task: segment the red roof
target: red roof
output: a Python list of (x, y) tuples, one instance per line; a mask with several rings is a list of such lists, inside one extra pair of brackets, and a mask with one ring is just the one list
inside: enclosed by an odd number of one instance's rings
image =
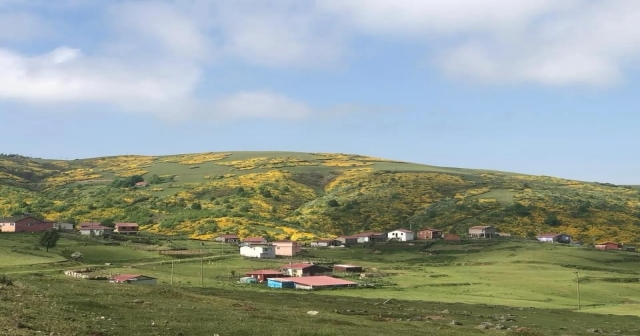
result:
[(248, 237), (243, 239), (243, 242), (261, 242), (266, 241), (266, 239), (262, 237)]
[(237, 239), (238, 237), (237, 235), (231, 234), (225, 234), (218, 236), (218, 238), (233, 239)]
[(297, 242), (289, 240), (281, 240), (279, 241), (275, 241), (271, 243), (273, 244), (282, 243), (286, 243), (297, 244)]
[(247, 274), (245, 275), (282, 275), (282, 272), (280, 271), (268, 269), (264, 269), (262, 270), (257, 270), (245, 273)]
[(112, 279), (113, 280), (117, 282), (122, 282), (134, 279), (141, 276), (142, 275), (126, 274), (119, 274), (121, 275), (113, 276)]
[(115, 223), (115, 226), (118, 227), (137, 227), (140, 226), (136, 223)]
[(309, 286), (321, 286), (344, 285), (357, 285), (356, 282), (349, 281), (328, 276), (308, 276), (306, 277), (289, 277), (274, 279), (276, 281), (290, 281), (299, 284)]
[(292, 264), (288, 264), (281, 267), (281, 268), (296, 269), (303, 269), (315, 266), (314, 264), (306, 263), (294, 263)]

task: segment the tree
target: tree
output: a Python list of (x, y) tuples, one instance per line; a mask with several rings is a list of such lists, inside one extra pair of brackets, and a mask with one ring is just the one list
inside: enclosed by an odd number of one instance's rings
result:
[(339, 205), (339, 204), (336, 199), (332, 199), (328, 201), (327, 205), (330, 207), (338, 207)]
[(55, 247), (60, 237), (59, 232), (56, 230), (50, 230), (42, 233), (40, 237), (39, 245), (46, 248), (47, 253), (50, 247), (51, 248)]
[(191, 204), (191, 209), (194, 210), (200, 210), (202, 209), (202, 205), (200, 203), (196, 202), (195, 202)]
[(556, 226), (560, 225), (561, 222), (560, 221), (555, 213), (548, 213), (546, 218), (545, 219), (544, 224), (551, 226)]

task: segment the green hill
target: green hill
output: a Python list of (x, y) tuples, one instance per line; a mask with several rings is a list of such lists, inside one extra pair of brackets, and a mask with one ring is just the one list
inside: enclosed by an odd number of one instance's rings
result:
[[(260, 234), (304, 240), (369, 230), (386, 230), (401, 227), (411, 228), (432, 227), (462, 233), (471, 225), (494, 225), (503, 232), (519, 236), (529, 236), (544, 232), (563, 231), (587, 243), (610, 239), (626, 243), (640, 241), (640, 191), (634, 187), (582, 182), (550, 177), (492, 171), (439, 167), (393, 161), (356, 155), (338, 154), (276, 152), (231, 152), (190, 154), (167, 156), (120, 156), (67, 161), (34, 159), (13, 155), (0, 155), (0, 215), (31, 213), (53, 220), (77, 222), (86, 221), (135, 221), (151, 232), (186, 235), (206, 239), (221, 233), (237, 233), (243, 236)], [(146, 186), (131, 186), (141, 178), (150, 184)]]

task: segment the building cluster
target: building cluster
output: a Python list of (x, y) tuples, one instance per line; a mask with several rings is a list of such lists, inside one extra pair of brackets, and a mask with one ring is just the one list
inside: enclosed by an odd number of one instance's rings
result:
[(333, 272), (351, 273), (356, 272), (362, 272), (362, 267), (354, 265), (335, 265), (331, 268), (311, 263), (290, 263), (282, 266), (279, 270), (271, 269), (267, 269), (255, 270), (247, 273), (245, 277), (241, 278), (239, 282), (246, 283), (266, 283), (269, 288), (287, 288), (309, 290), (348, 287), (357, 287), (358, 283), (334, 277)]
[(81, 223), (77, 226), (71, 223), (44, 221), (30, 215), (23, 215), (14, 217), (0, 218), (0, 232), (19, 233), (28, 233), (48, 231), (53, 229), (63, 232), (77, 232), (83, 235), (92, 236), (108, 236), (114, 233), (121, 234), (138, 234), (139, 227), (137, 223), (115, 223), (113, 228), (105, 226), (98, 222), (91, 222)]

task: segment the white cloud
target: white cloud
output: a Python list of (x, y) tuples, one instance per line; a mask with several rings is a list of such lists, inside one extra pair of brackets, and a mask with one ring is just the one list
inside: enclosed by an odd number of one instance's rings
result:
[(325, 10), (336, 12), (361, 34), (396, 38), (401, 37), (426, 45), (437, 42), (439, 49), (432, 56), (445, 72), (454, 76), (486, 82), (533, 82), (548, 85), (571, 84), (611, 84), (623, 79), (626, 68), (631, 64), (637, 64), (640, 57), (640, 2), (632, 0), (521, 0), (517, 1), (507, 0), (411, 0), (397, 1), (375, 0), (321, 0)]
[(295, 0), (263, 1), (249, 0), (216, 1), (214, 20), (222, 35), (221, 47), (227, 54), (241, 58), (254, 64), (281, 67), (301, 66), (314, 67), (331, 65), (340, 60), (344, 54), (345, 44), (340, 22), (319, 12), (315, 7), (312, 2)]
[(296, 119), (308, 116), (315, 112), (312, 108), (301, 102), (296, 101), (279, 94), (267, 91), (254, 91), (252, 92), (240, 92), (220, 99), (214, 102), (212, 108), (213, 114), (218, 116), (232, 119), (259, 118)]

